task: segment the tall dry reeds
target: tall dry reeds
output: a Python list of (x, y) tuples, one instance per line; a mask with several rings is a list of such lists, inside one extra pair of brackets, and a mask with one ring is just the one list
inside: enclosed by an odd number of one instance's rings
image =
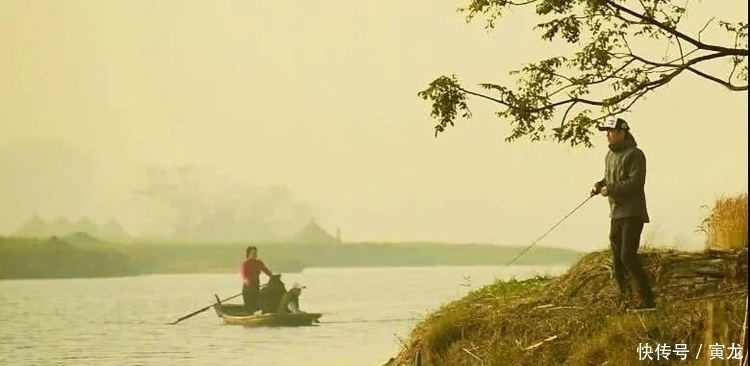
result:
[(748, 199), (748, 194), (744, 193), (739, 195), (731, 197), (721, 197), (717, 199), (709, 214), (703, 221), (700, 229), (707, 234), (707, 247), (711, 249), (719, 249), (726, 250), (739, 249), (747, 247), (748, 241), (747, 221)]

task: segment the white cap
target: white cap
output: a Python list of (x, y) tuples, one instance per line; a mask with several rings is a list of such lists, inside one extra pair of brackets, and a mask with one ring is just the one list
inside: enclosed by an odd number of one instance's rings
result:
[(597, 127), (600, 131), (611, 130), (625, 130), (625, 131), (629, 130), (628, 123), (624, 120), (620, 118), (612, 117), (608, 117)]

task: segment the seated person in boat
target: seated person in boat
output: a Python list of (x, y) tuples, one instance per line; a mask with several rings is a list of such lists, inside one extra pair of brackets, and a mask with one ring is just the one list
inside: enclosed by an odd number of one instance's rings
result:
[(245, 308), (248, 313), (253, 313), (260, 309), (260, 282), (259, 278), (260, 272), (264, 273), (270, 278), (272, 273), (261, 260), (258, 259), (257, 247), (249, 246), (246, 249), (246, 258), (241, 267), (241, 271), (243, 282), (242, 294)]
[(299, 297), (303, 288), (303, 287), (296, 283), (295, 283), (290, 290), (285, 293), (281, 301), (278, 311), (278, 313), (282, 313), (286, 314), (291, 313), (297, 313), (301, 312), (299, 304)]
[(284, 295), (287, 292), (284, 283), (280, 280), (281, 274), (275, 274), (270, 277), (266, 286), (260, 291), (261, 305), (261, 310), (263, 314), (268, 313), (273, 313), (277, 311)]

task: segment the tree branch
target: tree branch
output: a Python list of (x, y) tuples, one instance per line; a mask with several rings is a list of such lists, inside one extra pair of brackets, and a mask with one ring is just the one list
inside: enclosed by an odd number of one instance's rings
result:
[(577, 103), (578, 102), (574, 102), (570, 104), (564, 113), (560, 125), (562, 127), (564, 125), (567, 118), (567, 116), (570, 111)]
[(680, 54), (681, 63), (684, 64), (685, 64), (685, 56), (680, 38), (676, 38)]
[[(675, 77), (693, 65), (709, 60), (729, 56), (721, 52), (717, 52), (712, 54), (701, 56), (690, 60), (684, 64), (679, 66), (673, 66), (674, 71), (658, 79), (644, 83), (633, 89), (616, 97), (603, 101), (598, 101), (580, 98), (575, 97), (547, 104), (540, 107), (532, 108), (527, 108), (515, 106), (501, 99), (494, 98), (484, 94), (471, 91), (459, 86), (458, 89), (465, 93), (489, 100), (505, 106), (513, 110), (523, 110), (529, 113), (537, 113), (549, 110), (564, 105), (572, 103), (578, 103), (603, 107), (609, 105), (617, 104), (632, 97), (644, 89), (653, 90), (668, 83)], [(660, 65), (660, 63), (649, 61), (641, 58), (643, 63), (650, 63)]]
[(747, 56), (749, 51), (745, 49), (730, 48), (706, 44), (680, 32), (675, 28), (671, 28), (649, 16), (640, 14), (617, 3), (611, 0), (605, 0), (605, 3), (616, 9), (639, 19), (644, 22), (654, 25), (662, 30), (675, 35), (675, 36), (684, 40), (701, 49), (718, 52), (727, 53), (730, 55)]
[[(432, 116), (439, 122), (435, 127), (436, 133), (443, 132), (448, 125), (453, 126), (457, 117), (469, 118), (471, 113), (466, 102), (471, 95), (500, 105), (496, 113), (498, 117), (509, 119), (513, 133), (505, 139), (511, 141), (524, 136), (536, 142), (546, 133), (552, 133), (556, 140), (590, 146), (593, 124), (601, 118), (628, 111), (647, 94), (668, 84), (686, 71), (733, 91), (747, 91), (747, 49), (747, 22), (731, 23), (722, 21), (720, 28), (735, 36), (733, 41), (716, 43), (702, 40), (702, 35), (716, 18), (709, 19), (695, 35), (692, 29), (689, 34), (680, 32), (690, 0), (471, 0), (469, 5), (458, 11), (467, 13), (467, 22), (483, 13), (489, 18), (487, 28), (494, 28), (493, 22), (515, 7), (536, 4), (536, 14), (542, 17), (553, 16), (553, 20), (535, 26), (544, 30), (543, 41), (561, 38), (578, 49), (572, 58), (560, 56), (533, 63), (510, 73), (518, 78), (515, 86), (480, 83), (481, 89), (468, 90), (454, 77), (443, 76), (430, 83), (428, 88), (418, 93), (421, 98), (432, 100)], [(629, 43), (642, 40), (651, 40), (653, 46), (665, 46), (663, 54), (654, 54), (656, 61), (649, 52), (635, 53), (639, 43)], [(731, 72), (714, 72), (701, 65), (712, 60), (733, 61)], [(561, 117), (559, 126), (549, 129), (546, 125)], [(591, 41), (582, 42), (580, 37), (590, 37)]]
[(715, 19), (715, 17), (711, 17), (701, 29), (698, 33), (698, 35), (697, 37), (699, 42), (701, 41), (701, 37), (702, 33), (706, 30), (710, 23), (714, 21)]
[[(742, 60), (740, 57), (736, 56), (733, 59), (733, 66), (731, 71), (728, 77), (727, 78), (727, 83), (731, 83), (732, 77), (733, 77), (738, 65), (740, 64)], [(739, 43), (740, 35), (740, 31), (735, 34), (734, 46), (737, 47)]]
[(628, 60), (619, 67), (611, 72), (607, 76), (602, 78), (598, 80), (587, 82), (586, 85), (594, 85), (602, 83), (607, 81), (613, 78), (618, 77), (617, 74), (618, 74), (633, 62), (636, 60), (633, 58), (631, 58)]
[[(665, 63), (657, 62), (649, 60), (635, 54), (631, 54), (630, 57), (645, 64), (659, 67), (678, 68), (687, 65), (694, 65), (706, 61), (713, 59), (726, 57), (730, 57), (731, 55), (720, 53), (722, 52), (718, 52), (706, 55), (689, 60), (686, 62), (684, 61), (680, 64), (673, 63), (681, 59), (676, 59)], [(691, 54), (697, 50), (695, 50), (685, 55), (687, 56)]]
[(724, 81), (718, 78), (696, 69), (692, 67), (687, 67), (687, 71), (688, 70), (698, 75), (721, 85), (732, 91), (743, 91), (748, 90), (748, 85), (735, 85), (728, 81)]

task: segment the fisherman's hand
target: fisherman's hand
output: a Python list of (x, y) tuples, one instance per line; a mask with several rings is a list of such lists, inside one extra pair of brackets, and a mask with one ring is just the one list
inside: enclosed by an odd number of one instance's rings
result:
[(600, 193), (602, 196), (607, 197), (608, 195), (608, 190), (606, 186), (605, 186), (601, 189)]

